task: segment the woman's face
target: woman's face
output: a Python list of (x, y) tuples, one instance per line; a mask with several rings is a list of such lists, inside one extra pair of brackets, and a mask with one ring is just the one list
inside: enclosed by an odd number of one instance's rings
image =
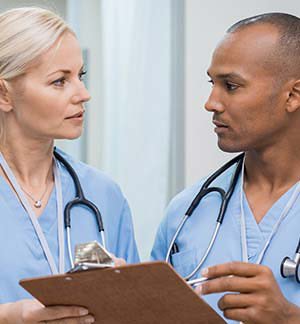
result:
[(83, 68), (83, 62), (81, 50), (78, 42), (74, 35), (67, 32), (43, 55), (36, 65), (31, 68), (24, 76), (20, 77), (13, 81), (8, 83), (8, 88), (11, 95), (12, 108), (7, 114), (7, 130), (9, 135), (11, 129), (17, 131), (18, 135), (39, 140), (68, 139), (73, 139), (79, 137), (82, 132), (84, 113), (84, 103), (90, 99), (89, 94), (83, 83), (82, 78), (84, 73)]

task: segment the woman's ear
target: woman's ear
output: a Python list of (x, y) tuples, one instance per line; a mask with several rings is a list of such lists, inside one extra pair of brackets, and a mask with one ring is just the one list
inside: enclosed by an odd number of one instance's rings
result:
[(294, 112), (299, 109), (300, 109), (300, 80), (295, 80), (297, 81), (294, 81), (290, 91), (289, 94), (289, 96), (287, 102), (287, 111), (290, 112)]
[(7, 88), (6, 82), (4, 80), (0, 80), (0, 111), (7, 112), (11, 111), (13, 108), (12, 102), (10, 96), (9, 97), (9, 92)]

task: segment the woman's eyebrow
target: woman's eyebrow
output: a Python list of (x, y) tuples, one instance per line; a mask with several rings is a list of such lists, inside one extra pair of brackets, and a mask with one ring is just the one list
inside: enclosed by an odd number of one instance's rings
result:
[[(67, 69), (59, 69), (57, 70), (52, 72), (47, 75), (47, 76), (51, 76), (51, 75), (59, 72), (63, 72), (65, 74), (71, 74), (72, 72), (71, 70)], [(84, 68), (84, 66), (82, 66), (79, 71), (80, 73)]]
[(72, 72), (70, 70), (60, 69), (55, 71), (54, 71), (48, 74), (47, 76), (50, 76), (56, 73), (61, 72), (66, 73), (64, 74), (69, 74)]

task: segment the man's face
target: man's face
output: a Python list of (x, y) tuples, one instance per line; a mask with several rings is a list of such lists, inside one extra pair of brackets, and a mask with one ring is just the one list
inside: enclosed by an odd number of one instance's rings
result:
[(249, 26), (234, 33), (227, 35), (216, 49), (213, 55), (211, 64), (208, 71), (212, 88), (211, 93), (205, 105), (206, 110), (213, 112), (213, 122), (216, 126), (215, 131), (218, 137), (218, 145), (223, 151), (232, 152), (255, 150), (259, 150), (274, 144), (287, 129), (288, 125), (288, 117), (285, 110), (286, 94), (283, 90), (283, 82), (278, 81), (275, 59), (271, 57), (279, 36), (277, 30), (271, 25), (257, 25)]

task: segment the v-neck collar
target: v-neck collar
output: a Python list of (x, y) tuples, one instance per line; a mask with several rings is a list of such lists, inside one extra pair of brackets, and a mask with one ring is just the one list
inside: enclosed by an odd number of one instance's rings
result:
[(254, 215), (251, 209), (247, 198), (245, 192), (244, 192), (243, 196), (244, 202), (243, 200), (245, 211), (245, 217), (251, 219), (251, 222), (255, 222), (257, 230), (261, 232), (264, 237), (269, 235), (272, 229), (285, 206), (287, 202), (291, 196), (297, 184), (296, 182), (294, 185), (287, 190), (284, 194), (279, 197), (276, 201), (269, 209), (265, 214), (259, 223), (256, 222)]
[[(243, 190), (243, 202), (244, 214), (246, 229), (246, 239), (247, 243), (248, 257), (249, 261), (254, 261), (258, 255), (264, 247), (267, 241), (270, 237), (282, 213), (285, 208), (287, 203), (291, 198), (294, 192), (295, 188), (298, 184), (296, 183), (279, 198), (270, 208), (266, 213), (259, 223), (257, 223), (249, 204), (246, 196)], [(241, 191), (241, 184), (240, 189)]]
[[(27, 214), (26, 210), (21, 203), (17, 195), (4, 178), (0, 175), (0, 189), (1, 195), (3, 199), (9, 208), (14, 213), (11, 213), (17, 217), (19, 222), (22, 222), (26, 226), (32, 226), (31, 222)], [(43, 232), (48, 232), (56, 222), (56, 190), (54, 185), (46, 205), (41, 215), (37, 218), (39, 223), (43, 230)]]

